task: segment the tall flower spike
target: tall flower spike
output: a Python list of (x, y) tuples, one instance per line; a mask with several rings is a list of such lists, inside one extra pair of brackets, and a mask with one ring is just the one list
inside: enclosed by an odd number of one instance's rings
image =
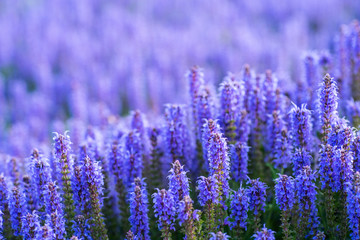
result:
[(160, 231), (161, 229), (162, 234), (162, 238), (167, 239), (171, 239), (171, 230), (175, 230), (174, 225), (176, 212), (176, 208), (174, 198), (172, 193), (171, 192), (164, 189), (161, 190), (157, 189), (157, 193), (156, 191), (152, 196), (154, 205), (154, 210), (155, 216), (157, 219), (158, 227)]
[(39, 220), (39, 216), (37, 215), (35, 211), (31, 214), (29, 213), (23, 216), (22, 219), (22, 235), (24, 238), (25, 239), (42, 239), (40, 234), (41, 234), (40, 224)]
[(280, 109), (276, 109), (276, 91), (278, 83), (277, 78), (272, 74), (271, 70), (267, 70), (265, 74), (264, 87), (264, 93), (266, 98), (265, 109), (265, 110), (267, 114), (273, 114), (271, 113), (275, 110), (279, 110)]
[(46, 211), (48, 217), (47, 221), (49, 222), (49, 226), (50, 226), (56, 239), (65, 239), (66, 232), (65, 229), (65, 221), (64, 219), (62, 206), (61, 199), (57, 191), (57, 187), (54, 182), (50, 182), (47, 184), (46, 189), (44, 195), (45, 195)]
[(52, 228), (48, 225), (50, 224), (45, 224), (45, 225), (40, 227), (40, 239), (45, 240), (53, 240), (53, 233)]
[(22, 221), (21, 220), (23, 215), (26, 211), (26, 207), (25, 198), (24, 194), (21, 192), (19, 188), (15, 187), (14, 186), (11, 190), (8, 198), (10, 215), (11, 219), (11, 226), (14, 232), (15, 237), (16, 236), (20, 236), (21, 232), (22, 225)]
[(219, 203), (219, 195), (217, 187), (217, 181), (215, 177), (213, 176), (206, 177), (202, 176), (200, 176), (198, 181), (197, 182), (198, 186), (197, 188), (199, 191), (198, 199), (201, 206), (205, 206), (207, 203), (211, 203), (215, 204)]
[(318, 211), (316, 205), (316, 195), (317, 195), (315, 182), (316, 178), (314, 173), (312, 171), (309, 166), (305, 166), (298, 174), (295, 179), (296, 185), (298, 203), (299, 209), (300, 221), (299, 236), (302, 238), (307, 235), (307, 230), (310, 230), (310, 235), (314, 235), (319, 224)]
[(240, 142), (246, 143), (248, 142), (251, 129), (251, 123), (249, 113), (245, 110), (241, 110), (238, 117), (236, 125), (237, 133), (237, 140)]
[(163, 173), (163, 165), (161, 159), (161, 155), (162, 157), (163, 153), (160, 147), (161, 143), (159, 138), (160, 136), (160, 129), (156, 127), (152, 127), (154, 128), (148, 128), (148, 134), (150, 141), (150, 151), (149, 182), (149, 191), (154, 194), (155, 188), (160, 188), (158, 187), (163, 186), (164, 179), (163, 178), (164, 174)]
[(149, 240), (150, 240), (149, 231), (148, 208), (148, 201), (147, 197), (144, 192), (144, 189), (141, 189), (140, 186), (135, 186), (134, 192), (131, 192), (130, 197), (130, 215), (131, 213), (129, 220), (131, 224), (131, 229), (134, 234), (134, 236), (140, 239)]
[(249, 198), (247, 189), (244, 189), (241, 185), (237, 192), (235, 192), (231, 201), (230, 228), (236, 230), (238, 236), (242, 235), (241, 234), (242, 229), (247, 229), (247, 224), (249, 205)]
[(217, 181), (218, 185), (219, 194), (220, 198), (224, 199), (228, 196), (229, 190), (230, 169), (230, 162), (229, 158), (228, 153), (227, 143), (225, 138), (223, 138), (221, 133), (214, 133), (210, 135), (208, 152), (207, 156), (209, 160), (209, 171), (210, 175), (215, 177)]
[(285, 239), (291, 239), (289, 229), (290, 226), (289, 221), (290, 214), (295, 202), (295, 182), (293, 178), (286, 175), (283, 175), (279, 174), (279, 178), (276, 179), (275, 192), (276, 202), (279, 207), (281, 211), (281, 220), (282, 224), (281, 226), (283, 230), (284, 238)]
[(264, 224), (264, 226), (261, 230), (261, 231), (256, 232), (253, 236), (254, 239), (257, 240), (275, 240), (275, 232), (270, 229), (267, 229)]
[(360, 136), (358, 133), (357, 135), (354, 139), (351, 146), (351, 150), (353, 153), (353, 168), (354, 172), (359, 171), (360, 171)]
[(320, 121), (322, 125), (323, 143), (327, 143), (328, 136), (331, 130), (331, 126), (333, 122), (337, 120), (338, 116), (337, 110), (338, 104), (338, 98), (337, 94), (338, 89), (335, 80), (331, 78), (329, 74), (326, 74), (324, 78), (318, 93), (319, 101), (319, 105), (318, 109), (320, 117)]
[(204, 207), (205, 220), (204, 225), (205, 225), (204, 232), (207, 233), (212, 232), (215, 228), (215, 215), (214, 217), (215, 209), (216, 206), (219, 202), (219, 194), (217, 182), (216, 177), (212, 176), (207, 177), (201, 176), (197, 182), (198, 186), (197, 189), (199, 192), (198, 198), (200, 205)]
[(98, 162), (92, 160), (88, 157), (85, 157), (82, 167), (82, 184), (84, 184), (86, 197), (83, 199), (86, 199), (88, 207), (90, 210), (86, 216), (89, 220), (91, 235), (93, 239), (108, 239), (107, 232), (105, 226), (103, 217), (101, 212), (101, 208), (103, 203), (102, 196), (103, 198), (103, 176)]
[(360, 228), (359, 224), (360, 214), (360, 173), (356, 172), (354, 175), (354, 180), (353, 184), (349, 183), (347, 185), (347, 205), (348, 223), (351, 231), (350, 235), (352, 239), (360, 239)]
[(75, 215), (74, 211), (73, 196), (72, 188), (71, 177), (70, 173), (72, 169), (72, 161), (70, 156), (71, 146), (70, 148), (71, 143), (70, 138), (66, 132), (64, 135), (56, 133), (53, 139), (54, 141), (55, 160), (57, 164), (57, 170), (60, 172), (61, 178), (63, 195), (64, 213), (66, 220), (67, 218), (66, 224), (66, 228), (68, 237), (72, 237), (72, 220)]
[(178, 218), (180, 226), (184, 226), (185, 239), (192, 240), (198, 239), (196, 237), (196, 228), (195, 221), (199, 221), (199, 211), (193, 209), (193, 202), (190, 197), (189, 195), (186, 195), (182, 201), (180, 201), (178, 211)]
[(249, 189), (248, 193), (250, 205), (249, 209), (254, 212), (254, 231), (258, 231), (260, 227), (260, 222), (261, 212), (265, 211), (266, 191), (267, 187), (265, 183), (261, 182), (258, 178), (253, 180), (249, 179), (247, 183), (249, 184)]
[(227, 240), (231, 238), (225, 233), (223, 233), (219, 231), (219, 232), (216, 233), (216, 234), (212, 232), (209, 234), (211, 235), (209, 239), (210, 240)]
[(321, 188), (323, 189), (327, 187), (328, 187), (334, 192), (338, 192), (340, 189), (340, 180), (341, 164), (340, 157), (341, 153), (339, 149), (328, 144), (326, 146), (322, 146), (321, 151), (320, 149), (319, 168), (319, 172), (321, 184)]
[(267, 132), (267, 146), (266, 144), (267, 149), (270, 153), (269, 158), (272, 159), (276, 168), (282, 168), (282, 167), (286, 168), (289, 162), (290, 147), (288, 139), (288, 134), (284, 119), (280, 111), (275, 111), (268, 117)]
[(240, 95), (240, 84), (235, 85), (236, 80), (233, 74), (229, 73), (220, 86), (219, 93), (220, 91), (220, 103), (221, 107), (220, 113), (221, 123), (224, 128), (226, 136), (232, 144), (235, 140), (236, 136), (236, 127), (235, 125), (237, 117), (238, 110), (240, 110), (240, 103), (242, 106), (242, 99)]
[(143, 153), (141, 140), (140, 135), (137, 131), (132, 131), (130, 132), (129, 132), (125, 139), (125, 151), (123, 152), (125, 160), (125, 176), (128, 176), (127, 177), (123, 179), (127, 179), (126, 184), (127, 187), (130, 187), (132, 183), (136, 177), (142, 177), (143, 167)]
[(9, 206), (8, 198), (9, 194), (9, 188), (8, 190), (7, 180), (4, 176), (2, 172), (0, 175), (0, 210), (2, 213), (2, 218), (3, 222), (2, 227), (2, 231), (4, 238), (10, 238), (12, 237), (11, 230), (12, 232), (11, 228)]
[(301, 171), (304, 166), (310, 166), (312, 161), (312, 157), (309, 152), (302, 148), (298, 149), (295, 149), (295, 151), (292, 156), (293, 170), (293, 171), (296, 175), (299, 171)]
[(206, 168), (208, 169), (209, 165), (208, 153), (210, 145), (211, 135), (214, 133), (220, 133), (220, 127), (216, 120), (210, 119), (206, 120), (205, 118), (204, 123), (202, 129), (202, 146), (203, 154), (205, 161)]
[(242, 72), (242, 80), (244, 83), (245, 92), (244, 97), (244, 106), (247, 112), (249, 112), (251, 109), (250, 97), (251, 95), (253, 83), (253, 78), (250, 67), (247, 63), (246, 65), (244, 65)]
[(167, 104), (165, 107), (165, 113), (166, 125), (164, 131), (164, 137), (166, 148), (166, 154), (170, 162), (175, 162), (173, 161), (179, 160), (182, 164), (186, 164), (189, 168), (192, 166), (190, 162), (191, 152), (189, 148), (189, 144), (190, 142), (188, 130), (186, 123), (186, 114), (185, 109), (183, 105), (174, 105)]
[(32, 184), (31, 183), (31, 179), (29, 175), (24, 175), (22, 179), (22, 189), (24, 189), (24, 191), (26, 206), (28, 207), (27, 211), (31, 212), (35, 210), (36, 205), (34, 199), (34, 190), (35, 190)]
[(196, 125), (198, 137), (200, 140), (202, 136), (202, 127), (204, 123), (205, 120), (212, 119), (214, 118), (214, 109), (215, 109), (213, 97), (209, 88), (209, 87), (205, 86), (200, 89), (200, 90), (198, 98), (197, 107), (197, 127)]
[(239, 142), (234, 145), (230, 145), (230, 156), (232, 164), (231, 165), (231, 169), (233, 176), (234, 179), (238, 182), (240, 182), (246, 179), (247, 179), (248, 171), (248, 164), (249, 158), (248, 156), (249, 148), (246, 143), (240, 142)]
[(290, 112), (291, 126), (291, 131), (293, 139), (293, 147), (296, 148), (303, 148), (309, 151), (311, 146), (312, 140), (311, 131), (312, 133), (311, 113), (306, 107), (305, 103), (300, 108), (294, 104), (293, 103), (293, 107)]
[(186, 76), (188, 79), (190, 87), (190, 97), (192, 112), (193, 119), (195, 127), (198, 127), (201, 122), (199, 122), (198, 116), (199, 114), (197, 104), (198, 106), (200, 91), (201, 93), (201, 88), (204, 84), (204, 77), (203, 70), (197, 66), (193, 66), (187, 73)]
[(174, 196), (175, 204), (177, 204), (187, 195), (189, 195), (189, 180), (187, 176), (186, 177), (186, 173), (183, 169), (183, 166), (181, 165), (179, 161), (175, 161), (172, 165), (172, 167), (169, 172), (170, 173), (168, 177), (169, 183), (169, 191), (171, 191)]
[(35, 185), (35, 192), (34, 196), (36, 197), (36, 203), (38, 203), (38, 210), (41, 218), (43, 218), (42, 213), (45, 211), (44, 206), (45, 208), (44, 190), (45, 190), (48, 183), (51, 179), (51, 170), (50, 165), (48, 159), (43, 156), (38, 150), (34, 149), (31, 157), (31, 161), (32, 183), (34, 187)]

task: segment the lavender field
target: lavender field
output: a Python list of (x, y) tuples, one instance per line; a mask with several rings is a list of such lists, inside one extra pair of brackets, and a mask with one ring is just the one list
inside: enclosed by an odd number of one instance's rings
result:
[(246, 239), (265, 240), (282, 239), (289, 240), (360, 239), (360, 20), (360, 0), (309, 0), (297, 1), (275, 0), (174, 1), (160, 0), (0, 0), (0, 239), (11, 240), (172, 240), (227, 240)]

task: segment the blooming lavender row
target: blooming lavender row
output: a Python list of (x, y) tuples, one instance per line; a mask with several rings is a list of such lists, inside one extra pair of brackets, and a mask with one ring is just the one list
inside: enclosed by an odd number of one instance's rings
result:
[[(53, 133), (53, 147), (37, 146), (27, 158), (9, 155), (4, 156), (4, 164), (1, 168), (0, 183), (1, 238), (8, 239), (190, 239), (311, 239), (360, 239), (360, 213), (359, 164), (360, 135), (358, 131), (356, 106), (359, 100), (355, 92), (348, 91), (346, 81), (359, 82), (360, 70), (359, 58), (360, 28), (356, 21), (343, 31), (341, 36), (349, 41), (336, 55), (332, 56), (307, 56), (304, 63), (305, 67), (304, 91), (297, 93), (285, 92), (276, 73), (267, 70), (264, 74), (256, 73), (248, 64), (238, 73), (229, 73), (219, 86), (217, 94), (214, 86), (207, 82), (203, 70), (199, 67), (192, 67), (186, 75), (189, 86), (188, 102), (184, 104), (165, 104), (163, 116), (146, 115), (138, 110), (132, 112), (129, 118), (116, 119), (109, 114), (106, 124), (88, 126), (76, 139), (77, 144), (73, 144), (70, 135), (74, 132)], [(330, 65), (330, 61), (340, 61), (337, 65)], [(316, 91), (310, 91), (317, 82)]]

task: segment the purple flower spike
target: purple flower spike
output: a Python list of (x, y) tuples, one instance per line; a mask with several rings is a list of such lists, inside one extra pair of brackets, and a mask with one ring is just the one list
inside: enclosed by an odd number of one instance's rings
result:
[(309, 151), (312, 143), (312, 136), (311, 134), (312, 130), (311, 115), (311, 111), (307, 109), (305, 104), (303, 104), (300, 108), (294, 104), (293, 103), (293, 107), (290, 112), (291, 124), (291, 132), (293, 139), (293, 147), (296, 148), (303, 148)]
[(293, 171), (296, 175), (299, 171), (301, 171), (304, 166), (310, 166), (312, 162), (313, 159), (309, 152), (302, 148), (298, 149), (295, 149), (295, 151), (293, 154), (292, 159), (293, 167)]
[(292, 209), (294, 205), (295, 201), (295, 183), (294, 179), (290, 176), (284, 175), (279, 174), (279, 178), (278, 178), (274, 181), (276, 182), (275, 189), (276, 201), (281, 211), (287, 211)]
[(130, 216), (129, 220), (131, 224), (131, 229), (135, 236), (136, 237), (140, 239), (146, 240), (150, 240), (149, 231), (148, 207), (148, 200), (146, 195), (144, 192), (145, 189), (141, 189), (141, 187), (139, 186), (135, 186), (134, 192), (131, 192), (130, 197)]
[(157, 189), (157, 192), (152, 195), (154, 206), (154, 210), (155, 216), (158, 220), (157, 221), (159, 230), (161, 230), (163, 234), (162, 237), (166, 238), (170, 238), (171, 236), (170, 230), (175, 230), (174, 225), (176, 212), (176, 208), (174, 198), (172, 193), (171, 192), (164, 189), (161, 190)]
[(316, 198), (317, 192), (315, 183), (316, 179), (315, 175), (312, 171), (309, 166), (305, 166), (297, 175), (295, 181), (296, 181), (297, 197), (299, 206), (300, 222), (300, 236), (305, 236), (306, 230), (309, 229), (311, 234), (316, 233), (316, 230), (319, 225), (319, 221), (318, 212), (316, 205)]
[(249, 203), (248, 190), (241, 187), (235, 192), (231, 202), (231, 208), (230, 220), (231, 218), (230, 227), (231, 229), (238, 228), (242, 228), (246, 230), (247, 226), (248, 213), (249, 207)]
[(221, 198), (227, 197), (229, 193), (229, 184), (228, 180), (230, 179), (230, 160), (228, 155), (228, 151), (226, 139), (222, 135), (221, 133), (214, 133), (210, 135), (208, 153), (209, 167), (209, 171), (210, 175), (215, 177), (217, 181), (218, 185), (219, 194)]
[(199, 122), (198, 115), (199, 115), (198, 108), (197, 106), (199, 101), (199, 97), (201, 90), (200, 90), (204, 84), (204, 77), (203, 70), (197, 66), (193, 66), (187, 73), (186, 76), (190, 85), (190, 98), (192, 110), (192, 114), (195, 125), (197, 127), (202, 122)]
[(41, 234), (40, 224), (39, 220), (39, 216), (37, 215), (35, 211), (31, 214), (29, 213), (23, 216), (22, 219), (22, 235), (24, 238), (25, 239), (42, 239), (40, 234)]
[(248, 156), (249, 148), (246, 143), (239, 142), (234, 145), (231, 145), (230, 148), (231, 168), (234, 179), (238, 182), (240, 182), (247, 179), (248, 171), (248, 164), (249, 158)]
[(170, 173), (168, 177), (169, 181), (169, 190), (174, 196), (175, 204), (177, 204), (187, 195), (189, 195), (189, 180), (187, 176), (186, 177), (186, 172), (182, 169), (184, 168), (180, 163), (179, 161), (175, 161), (172, 165), (172, 169), (168, 172)]
[(167, 104), (165, 107), (165, 114), (166, 124), (164, 132), (164, 136), (166, 147), (166, 154), (170, 162), (175, 162), (173, 161), (179, 160), (182, 164), (186, 164), (190, 168), (192, 166), (190, 162), (191, 156), (192, 154), (189, 145), (190, 142), (188, 130), (186, 122), (186, 116), (185, 107), (182, 105), (174, 105)]
[(275, 232), (270, 229), (267, 229), (264, 224), (264, 226), (261, 230), (261, 231), (256, 232), (253, 236), (254, 239), (257, 240), (275, 240)]
[(210, 203), (216, 204), (219, 203), (219, 195), (217, 185), (217, 181), (215, 177), (211, 176), (207, 177), (201, 176), (198, 181), (197, 180), (198, 185), (197, 189), (199, 190), (199, 197), (198, 195), (200, 205), (205, 207), (205, 204)]
[(354, 175), (354, 180), (353, 184), (349, 183), (347, 185), (347, 206), (348, 220), (349, 226), (351, 230), (351, 234), (350, 234), (352, 239), (360, 239), (360, 228), (359, 224), (360, 214), (360, 173), (356, 172)]
[(337, 91), (338, 91), (337, 85), (334, 79), (330, 77), (327, 73), (324, 78), (318, 93), (319, 100), (319, 104), (318, 109), (320, 117), (320, 121), (322, 125), (323, 141), (326, 145), (327, 141), (327, 137), (331, 130), (331, 125), (337, 120), (338, 116), (337, 110), (338, 104), (338, 95)]
[(225, 233), (223, 233), (219, 231), (219, 232), (216, 233), (216, 234), (212, 232), (209, 234), (211, 235), (209, 239), (210, 240), (228, 240), (231, 238)]
[(15, 187), (13, 187), (10, 192), (9, 195), (8, 199), (9, 205), (10, 218), (11, 222), (11, 226), (14, 231), (14, 235), (16, 236), (20, 236), (22, 227), (22, 220), (21, 222), (22, 217), (26, 212), (25, 197), (23, 193), (21, 192), (19, 188)]
[(257, 231), (260, 227), (260, 220), (261, 212), (265, 212), (266, 191), (267, 187), (265, 183), (261, 182), (258, 178), (253, 180), (249, 179), (247, 183), (250, 185), (249, 188), (248, 192), (250, 207), (249, 205), (249, 210), (253, 211), (254, 215), (254, 230)]

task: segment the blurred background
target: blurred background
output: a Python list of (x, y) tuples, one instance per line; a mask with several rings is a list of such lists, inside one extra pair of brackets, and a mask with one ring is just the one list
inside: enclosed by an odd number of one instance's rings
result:
[(236, 73), (247, 63), (258, 72), (263, 72), (267, 69), (274, 71), (283, 83), (284, 91), (294, 91), (301, 71), (304, 54), (309, 51), (320, 51), (331, 54), (336, 54), (335, 44), (341, 25), (349, 23), (360, 16), (360, 0), (316, 0), (290, 1), (284, 0), (218, 1), (212, 0), (174, 1), (162, 0), (121, 0), (0, 0), (0, 115), (0, 151), (19, 156), (27, 156), (33, 146), (48, 143), (51, 132), (69, 129), (72, 133), (87, 125), (100, 126), (108, 121), (110, 116), (124, 116), (134, 109), (138, 109), (150, 115), (162, 112), (163, 104), (168, 102), (181, 103), (186, 102), (188, 85), (185, 74), (192, 65), (199, 65), (204, 69), (206, 81), (217, 85), (229, 71)]

